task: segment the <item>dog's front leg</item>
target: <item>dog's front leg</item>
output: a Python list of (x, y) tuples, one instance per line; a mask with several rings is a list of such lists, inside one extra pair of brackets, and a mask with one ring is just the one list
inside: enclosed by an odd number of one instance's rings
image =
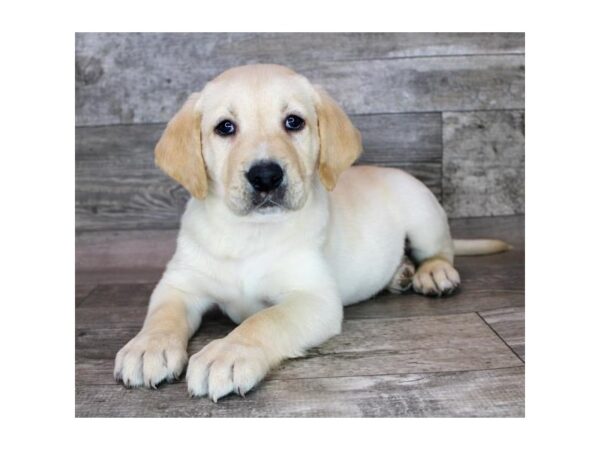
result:
[(224, 338), (213, 341), (190, 358), (187, 371), (188, 392), (195, 397), (207, 395), (214, 401), (230, 393), (236, 393), (242, 396), (260, 381), (266, 374), (270, 368), (286, 358), (301, 356), (304, 350), (319, 344), (340, 332), (343, 313), (342, 304), (336, 292), (332, 290), (328, 292), (315, 292), (297, 291), (286, 294), (281, 302), (257, 313), (247, 319)]
[(118, 352), (115, 360), (114, 377), (129, 387), (143, 386), (155, 387), (163, 381), (170, 381), (177, 378), (182, 372), (187, 361), (187, 344), (190, 337), (199, 326), (202, 315), (210, 305), (209, 301), (196, 298), (161, 281), (157, 286), (152, 294), (147, 314), (141, 331)]

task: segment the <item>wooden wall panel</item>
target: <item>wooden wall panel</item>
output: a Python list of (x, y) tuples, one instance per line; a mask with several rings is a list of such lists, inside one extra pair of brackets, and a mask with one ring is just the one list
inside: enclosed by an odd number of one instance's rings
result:
[(78, 125), (91, 125), (160, 122), (166, 121), (190, 93), (202, 89), (205, 83), (227, 68), (248, 63), (277, 63), (287, 65), (305, 75), (312, 81), (325, 86), (348, 111), (355, 114), (505, 108), (521, 108), (523, 103), (524, 38), (522, 34), (341, 34), (201, 34), (78, 34), (76, 41), (76, 121)]
[(465, 217), (481, 215), (507, 215), (524, 213), (525, 169), (524, 165), (525, 125), (524, 111), (480, 111), (465, 113), (444, 113), (444, 151), (443, 200), (444, 206), (452, 217)]
[(524, 212), (524, 69), (525, 35), (521, 33), (145, 33), (77, 33), (76, 38), (76, 112), (77, 138), (76, 191), (77, 230), (176, 228), (188, 194), (153, 166), (152, 150), (166, 122), (192, 92), (226, 68), (246, 63), (273, 62), (288, 65), (326, 87), (352, 117), (363, 134), (366, 151), (359, 162), (402, 168), (420, 178), (441, 200), (450, 217), (486, 216)]

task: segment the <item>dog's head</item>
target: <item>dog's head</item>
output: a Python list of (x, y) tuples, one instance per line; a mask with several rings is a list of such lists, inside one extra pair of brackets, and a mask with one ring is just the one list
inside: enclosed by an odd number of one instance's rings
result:
[(230, 69), (208, 83), (202, 92), (192, 94), (168, 124), (155, 149), (156, 164), (179, 182), (195, 197), (201, 199), (208, 195), (215, 195), (223, 199), (230, 209), (237, 215), (260, 214), (300, 209), (305, 203), (313, 182), (318, 175), (322, 184), (329, 190), (333, 189), (340, 174), (356, 160), (362, 149), (360, 135), (347, 116), (325, 91), (312, 85), (307, 79), (284, 67), (273, 65), (252, 65)]

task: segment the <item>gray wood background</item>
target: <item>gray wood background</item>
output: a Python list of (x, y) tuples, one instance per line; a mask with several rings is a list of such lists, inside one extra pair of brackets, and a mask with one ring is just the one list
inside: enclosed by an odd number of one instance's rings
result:
[(506, 215), (524, 213), (524, 33), (447, 34), (415, 33), (205, 33), (186, 34), (78, 33), (75, 40), (76, 54), (76, 223), (78, 231), (147, 229), (175, 229), (188, 193), (154, 167), (152, 151), (165, 123), (192, 91), (201, 89), (206, 82), (228, 67), (250, 63), (267, 62), (287, 65), (325, 87), (347, 111), (364, 136), (365, 153), (361, 162), (404, 168), (425, 182), (439, 198), (451, 217)]

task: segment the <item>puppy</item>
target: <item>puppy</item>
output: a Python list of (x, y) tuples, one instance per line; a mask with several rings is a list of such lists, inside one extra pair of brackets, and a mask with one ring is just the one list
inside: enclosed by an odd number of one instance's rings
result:
[[(364, 166), (350, 167), (362, 152), (361, 137), (349, 119), (327, 93), (290, 69), (274, 65), (252, 65), (230, 69), (207, 84), (201, 93), (193, 93), (167, 126), (155, 149), (156, 164), (192, 194), (182, 218), (176, 251), (151, 297), (143, 328), (116, 356), (114, 376), (128, 386), (153, 386), (177, 378), (187, 365), (188, 392), (194, 396), (208, 396), (214, 401), (232, 392), (242, 396), (259, 382), (269, 369), (284, 359), (300, 356), (304, 351), (340, 333), (344, 306), (367, 299), (385, 288), (399, 292), (411, 286), (418, 293), (437, 296), (449, 294), (459, 286), (460, 277), (453, 265), (454, 255), (491, 253), (508, 249), (506, 244), (496, 240), (452, 241), (446, 215), (433, 194), (420, 182), (401, 170)], [(215, 304), (239, 325), (228, 335), (212, 342), (188, 360), (187, 342), (199, 327), (204, 313)], [(405, 242), (409, 242), (416, 269), (405, 258)]]

